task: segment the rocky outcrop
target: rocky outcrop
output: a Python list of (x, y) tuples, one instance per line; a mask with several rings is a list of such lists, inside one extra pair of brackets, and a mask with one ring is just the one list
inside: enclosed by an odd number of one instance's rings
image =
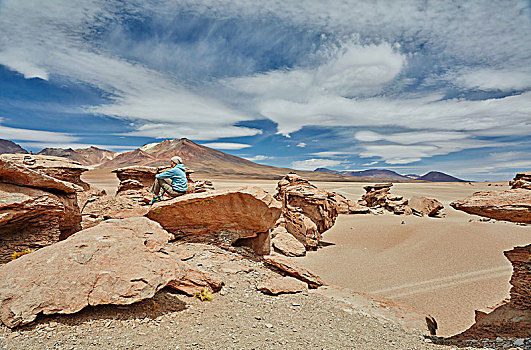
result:
[[(165, 229), (174, 234), (177, 239), (190, 242), (209, 243), (225, 246), (241, 243), (241, 240), (255, 238), (263, 242), (263, 247), (253, 247), (257, 253), (269, 251), (269, 240), (261, 238), (261, 233), (269, 235), (269, 230), (273, 228), (281, 212), (281, 204), (261, 188), (255, 187), (245, 187), (234, 189), (190, 194), (165, 201), (159, 202), (152, 206), (148, 213), (147, 217), (160, 223)], [(253, 240), (245, 242), (252, 245)]]
[(273, 236), (272, 243), (273, 247), (279, 251), (283, 254), (287, 256), (302, 256), (306, 255), (306, 249), (304, 245), (286, 230), (283, 226), (279, 226), (273, 230), (272, 235)]
[(443, 204), (436, 199), (419, 196), (414, 196), (408, 200), (408, 205), (411, 209), (413, 214), (420, 216), (424, 216), (425, 215), (430, 217), (439, 215), (441, 210), (444, 208)]
[(335, 202), (338, 209), (338, 214), (366, 214), (370, 212), (368, 207), (359, 204), (349, 199), (338, 193), (334, 192), (328, 192), (332, 194), (331, 199)]
[(90, 169), (83, 166), (79, 163), (66, 158), (53, 156), (41, 155), (32, 155), (14, 154), (1, 156), (5, 159), (39, 172), (60, 180), (72, 183), (79, 186), (84, 190), (90, 189), (89, 184), (81, 180), (82, 173)]
[(81, 217), (76, 195), (76, 186), (67, 182), (61, 181), (0, 157), (0, 264), (9, 261), (10, 255), (15, 252), (30, 249), (37, 249), (49, 245), (67, 237), (81, 229)]
[(476, 320), (475, 324), (465, 331), (450, 338), (455, 340), (476, 339), (494, 339), (498, 337), (511, 338), (527, 338), (531, 337), (531, 244), (525, 246), (517, 247), (504, 253), (513, 266), (513, 273), (510, 281), (511, 285), (510, 298), (508, 302), (504, 302), (490, 313), (476, 312)]
[(282, 203), (282, 219), (279, 223), (280, 226), (284, 226), (288, 232), (296, 238), (308, 249), (316, 248), (321, 238), (321, 234), (333, 226), (340, 209), (336, 200), (338, 198), (337, 194), (320, 189), (310, 183), (306, 180), (295, 174), (288, 174), (278, 182), (275, 198)]
[(291, 294), (301, 292), (306, 290), (306, 283), (294, 278), (290, 277), (274, 277), (267, 280), (261, 282), (257, 284), (257, 289), (262, 292), (266, 294), (274, 295), (285, 294)]
[(304, 268), (295, 262), (283, 257), (275, 255), (269, 255), (263, 257), (265, 262), (270, 265), (275, 267), (280, 270), (302, 281), (307, 283), (311, 288), (315, 288), (323, 285), (324, 283), (320, 277), (314, 274), (310, 271)]
[(516, 189), (520, 188), (524, 189), (531, 190), (531, 171), (526, 171), (528, 172), (521, 172), (516, 174), (515, 178), (511, 181), (509, 183), (512, 189)]
[(219, 275), (202, 271), (186, 263), (181, 263), (184, 274), (182, 278), (168, 284), (168, 287), (186, 294), (189, 296), (193, 296), (203, 288), (207, 288), (212, 292), (216, 292), (220, 290), (224, 283), (222, 279)]
[(523, 188), (518, 188), (500, 192), (478, 192), (467, 198), (449, 203), (453, 208), (464, 211), (468, 213), (482, 216), (498, 220), (524, 223), (528, 224), (531, 223), (531, 191)]
[(408, 215), (412, 214), (412, 210), (408, 205), (408, 200), (403, 198), (402, 196), (391, 194), (389, 189), (392, 187), (392, 183), (386, 183), (384, 184), (377, 184), (364, 187), (366, 193), (362, 197), (358, 204), (369, 207), (373, 209), (377, 209), (382, 208), (395, 214), (400, 215)]
[(170, 235), (158, 224), (145, 218), (133, 218), (122, 220), (109, 220), (95, 227), (81, 231), (65, 240), (27, 255), (0, 267), (0, 319), (8, 328), (26, 324), (34, 320), (38, 314), (52, 314), (56, 313), (69, 314), (74, 313), (89, 305), (115, 304), (120, 305), (130, 304), (152, 296), (168, 284), (182, 279), (184, 275), (179, 260), (163, 251)]

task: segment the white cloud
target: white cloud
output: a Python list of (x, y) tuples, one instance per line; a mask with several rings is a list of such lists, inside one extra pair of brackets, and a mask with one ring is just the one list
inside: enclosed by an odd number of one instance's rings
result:
[(70, 142), (78, 140), (78, 138), (67, 133), (45, 131), (39, 130), (24, 129), (20, 128), (5, 127), (0, 125), (0, 139), (6, 139), (18, 141), (33, 141), (56, 142)]
[(291, 165), (294, 169), (305, 170), (313, 170), (320, 167), (327, 167), (336, 166), (341, 164), (345, 162), (336, 160), (328, 159), (306, 159), (308, 160), (296, 161), (292, 162)]
[(318, 152), (312, 153), (313, 156), (324, 157), (332, 157), (330, 158), (343, 157), (349, 155), (351, 155), (351, 153), (342, 152), (332, 151), (324, 151), (322, 152)]
[(374, 165), (378, 163), (378, 161), (374, 161), (372, 162), (361, 164), (364, 166), (370, 166)]
[(306, 143), (302, 142), (301, 142), (297, 144), (296, 147), (304, 148), (308, 145)]
[(517, 68), (501, 69), (486, 68), (473, 70), (465, 69), (457, 73), (449, 76), (454, 78), (455, 82), (467, 88), (475, 88), (485, 90), (499, 90), (506, 91), (527, 89), (531, 88), (531, 67), (515, 67)]
[(231, 150), (235, 150), (247, 148), (251, 147), (251, 145), (247, 144), (238, 143), (218, 142), (215, 142), (211, 143), (204, 143), (201, 145), (206, 146), (212, 148), (218, 149)]
[(255, 155), (257, 156), (249, 157), (245, 157), (247, 160), (255, 162), (256, 161), (260, 161), (270, 159), (272, 159), (272, 157), (263, 155)]

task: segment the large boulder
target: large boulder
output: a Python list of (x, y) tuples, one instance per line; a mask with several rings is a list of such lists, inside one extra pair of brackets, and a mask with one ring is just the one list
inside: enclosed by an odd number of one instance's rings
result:
[(408, 200), (408, 206), (412, 209), (413, 214), (421, 216), (427, 215), (428, 216), (437, 216), (444, 207), (442, 203), (435, 199), (421, 196), (414, 196)]
[(278, 226), (272, 233), (273, 237), (272, 242), (273, 247), (279, 251), (283, 254), (287, 256), (302, 256), (306, 255), (306, 249), (304, 245), (286, 230), (283, 226)]
[(24, 166), (30, 169), (35, 170), (57, 179), (75, 184), (79, 186), (84, 190), (90, 189), (90, 185), (87, 183), (81, 180), (82, 173), (90, 169), (83, 166), (79, 163), (66, 158), (46, 155), (33, 155), (13, 154), (11, 155), (3, 155), (2, 157), (7, 160), (11, 161)]
[(297, 279), (290, 277), (273, 277), (263, 281), (259, 282), (257, 285), (257, 289), (266, 294), (274, 295), (298, 293), (306, 290), (307, 284)]
[(476, 312), (476, 321), (470, 328), (463, 332), (452, 337), (452, 339), (460, 340), (469, 339), (482, 339), (487, 338), (494, 339), (498, 337), (513, 338), (531, 338), (531, 243), (530, 245), (517, 247), (504, 253), (507, 258), (513, 265), (513, 273), (510, 281), (511, 285), (510, 298), (508, 302), (503, 302), (490, 313)]
[[(269, 230), (273, 228), (281, 212), (281, 204), (261, 188), (255, 187), (244, 187), (240, 188), (190, 194), (165, 201), (159, 202), (152, 206), (148, 213), (147, 217), (160, 223), (165, 229), (174, 234), (177, 239), (190, 242), (209, 243), (225, 246), (237, 243), (245, 239), (254, 238), (264, 242), (264, 247), (253, 247), (257, 253), (269, 251), (269, 240), (264, 240), (261, 234), (269, 234)], [(248, 239), (246, 243), (253, 244)]]
[(505, 221), (518, 222), (527, 224), (531, 223), (531, 190), (523, 188), (517, 188), (505, 191), (493, 192), (478, 192), (462, 200), (455, 201), (449, 204), (455, 209), (464, 211), (468, 213)]
[(29, 249), (37, 249), (51, 244), (65, 238), (81, 229), (81, 214), (77, 203), (76, 186), (67, 182), (61, 181), (0, 157), (0, 263), (8, 262), (12, 253)]
[(145, 218), (132, 218), (121, 220), (109, 220), (95, 227), (81, 231), (63, 241), (23, 256), (18, 259), (0, 267), (0, 321), (9, 327), (24, 325), (34, 320), (38, 314), (72, 314), (89, 305), (116, 304), (126, 305), (151, 297), (159, 290), (171, 283), (181, 280), (184, 276), (179, 260), (163, 250), (170, 237), (168, 233), (158, 224)]

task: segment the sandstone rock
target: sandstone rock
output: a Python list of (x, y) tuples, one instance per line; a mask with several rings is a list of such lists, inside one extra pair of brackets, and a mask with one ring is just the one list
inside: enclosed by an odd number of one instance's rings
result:
[(444, 207), (442, 203), (435, 199), (425, 197), (417, 196), (413, 196), (408, 202), (409, 207), (411, 208), (414, 214), (422, 216), (426, 215), (429, 216), (434, 216), (438, 214)]
[(132, 166), (128, 167), (120, 168), (111, 171), (116, 174), (120, 182), (130, 180), (135, 180), (140, 183), (143, 187), (147, 188), (151, 188), (154, 182), (155, 176), (157, 173), (157, 167), (139, 166)]
[(10, 255), (14, 252), (29, 249), (38, 249), (63, 239), (80, 230), (81, 217), (74, 194), (51, 193), (43, 190), (15, 185), (0, 183), (0, 263), (4, 263), (10, 260)]
[(312, 287), (322, 286), (324, 283), (320, 277), (314, 274), (308, 270), (304, 268), (295, 262), (279, 256), (273, 255), (264, 256), (264, 261), (268, 264), (274, 266), (279, 269), (296, 278), (307, 283)]
[(90, 185), (87, 183), (81, 180), (82, 173), (90, 169), (83, 166), (79, 163), (66, 158), (43, 155), (35, 155), (11, 154), (1, 156), (5, 159), (52, 177), (56, 179), (72, 183), (79, 186), (84, 190), (90, 189)]
[(287, 231), (283, 226), (278, 226), (272, 233), (273, 237), (272, 241), (272, 245), (286, 256), (302, 256), (306, 255), (306, 249), (304, 245)]
[(195, 293), (200, 291), (203, 288), (208, 288), (210, 291), (215, 292), (219, 291), (222, 287), (224, 283), (220, 276), (213, 273), (208, 273), (200, 270), (185, 263), (181, 263), (183, 270), (184, 276), (179, 280), (169, 283), (168, 287), (182, 292), (190, 296), (194, 296)]
[(273, 295), (286, 294), (296, 293), (304, 291), (306, 288), (306, 283), (303, 282), (291, 277), (278, 277), (274, 278), (271, 278), (265, 281), (258, 283), (257, 289), (264, 293)]
[(36, 170), (33, 170), (23, 165), (10, 161), (4, 157), (8, 156), (3, 154), (0, 158), (0, 182), (29, 187), (40, 188), (40, 189), (57, 191), (65, 193), (76, 193), (76, 186), (70, 183), (56, 179), (56, 178), (46, 175)]
[(521, 188), (531, 190), (531, 171), (526, 171), (528, 172), (523, 172), (517, 173), (513, 181), (510, 181), (509, 184), (513, 190), (514, 189)]
[(180, 280), (184, 276), (179, 262), (174, 256), (162, 251), (170, 236), (158, 224), (145, 218), (134, 218), (122, 220), (109, 220), (95, 227), (81, 231), (65, 240), (31, 253), (0, 267), (0, 319), (8, 328), (26, 324), (34, 320), (38, 314), (74, 313), (89, 305), (115, 304), (120, 305), (130, 304), (153, 296), (156, 292), (170, 283)]
[(478, 192), (467, 198), (449, 203), (453, 208), (464, 211), (468, 213), (487, 217), (498, 220), (517, 222), (529, 224), (531, 221), (531, 191), (523, 188), (518, 188), (500, 192)]
[(291, 234), (307, 248), (312, 249), (316, 248), (322, 237), (315, 223), (307, 216), (300, 212), (298, 208), (287, 208), (283, 214), (283, 218), (285, 221), (285, 229)]
[(455, 340), (476, 339), (494, 339), (498, 337), (511, 338), (527, 338), (531, 337), (531, 244), (526, 246), (516, 247), (509, 251), (504, 252), (505, 255), (513, 265), (513, 274), (510, 281), (512, 286), (510, 298), (508, 302), (502, 304), (489, 313), (481, 312), (476, 312), (476, 321), (470, 328), (463, 332), (450, 338)]
[(364, 214), (369, 213), (369, 208), (363, 205), (354, 202), (340, 194), (335, 192), (328, 192), (332, 194), (331, 199), (336, 203), (338, 210), (338, 214)]
[[(282, 205), (262, 189), (257, 187), (244, 187), (242, 188), (191, 194), (160, 202), (152, 206), (147, 215), (151, 219), (158, 222), (167, 230), (175, 234), (176, 238), (190, 242), (209, 243), (226, 246), (236, 243), (239, 239), (256, 238), (265, 242), (262, 237), (258, 237), (258, 233), (269, 233), (280, 215)], [(268, 250), (269, 245), (258, 250), (263, 251)]]
[(138, 180), (126, 179), (128, 180), (121, 181), (116, 192), (119, 193), (129, 190), (140, 190), (144, 188), (144, 186)]

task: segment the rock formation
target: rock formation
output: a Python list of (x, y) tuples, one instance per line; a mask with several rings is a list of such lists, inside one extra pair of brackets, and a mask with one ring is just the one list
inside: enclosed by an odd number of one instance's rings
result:
[(81, 229), (81, 217), (76, 196), (76, 186), (70, 183), (59, 180), (32, 169), (0, 157), (0, 262), (7, 262), (13, 252), (29, 249), (37, 249), (51, 244), (67, 237)]
[(283, 254), (287, 256), (302, 256), (306, 255), (306, 249), (304, 245), (286, 230), (286, 227), (280, 226), (273, 230), (272, 235), (272, 246)]
[[(147, 217), (160, 223), (165, 229), (174, 234), (176, 238), (185, 241), (217, 244), (223, 246), (241, 243), (242, 239), (252, 239), (244, 243), (251, 245), (257, 253), (269, 252), (269, 239), (264, 239), (264, 235), (269, 236), (269, 231), (274, 225), (281, 213), (281, 204), (261, 188), (255, 187), (244, 187), (242, 188), (199, 193), (195, 193), (156, 203), (148, 212)], [(262, 243), (258, 247), (253, 244), (254, 239)]]
[(264, 256), (264, 261), (268, 264), (275, 267), (284, 272), (302, 281), (307, 283), (311, 288), (315, 288), (323, 285), (324, 283), (321, 278), (310, 271), (304, 268), (295, 262), (283, 257), (275, 255)]
[(30, 155), (14, 154), (1, 156), (5, 159), (27, 167), (33, 170), (35, 170), (60, 180), (69, 182), (78, 185), (84, 190), (87, 190), (91, 187), (87, 183), (81, 180), (82, 173), (90, 169), (83, 166), (79, 163), (65, 158), (45, 155)]
[(498, 337), (513, 338), (527, 338), (531, 337), (531, 244), (525, 246), (517, 247), (504, 253), (507, 258), (513, 265), (513, 273), (510, 282), (512, 286), (511, 288), (509, 301), (502, 304), (489, 313), (477, 312), (475, 324), (465, 331), (450, 338), (455, 340), (474, 339), (481, 339), (485, 338), (494, 339)]
[(336, 194), (318, 188), (296, 174), (288, 174), (278, 182), (277, 189), (277, 193), (273, 196), (282, 203), (282, 218), (278, 225), (285, 227), (288, 232), (296, 238), (307, 248), (316, 248), (321, 238), (321, 234), (333, 226), (336, 218), (339, 213), (338, 204), (334, 198), (337, 198)]
[(257, 289), (264, 293), (272, 295), (287, 294), (297, 293), (306, 290), (306, 283), (294, 278), (290, 277), (274, 277), (261, 282), (257, 285)]
[(521, 188), (531, 190), (531, 171), (526, 171), (528, 172), (523, 172), (517, 173), (513, 180), (509, 182), (509, 184), (513, 190), (514, 189)]
[(74, 313), (89, 305), (116, 304), (121, 305), (130, 304), (143, 299), (151, 297), (159, 290), (172, 282), (179, 281), (184, 275), (178, 259), (163, 251), (170, 235), (156, 223), (144, 218), (133, 218), (124, 220), (110, 220), (90, 229), (81, 231), (65, 240), (27, 255), (0, 267), (0, 319), (8, 328), (26, 324), (34, 320), (39, 313), (46, 314), (60, 313), (65, 314)]
[(358, 203), (363, 206), (367, 206), (375, 210), (384, 209), (397, 215), (409, 215), (413, 214), (421, 216), (437, 216), (444, 207), (438, 200), (425, 197), (415, 196), (408, 200), (401, 196), (390, 193), (390, 188), (392, 187), (392, 183), (387, 183), (383, 184), (377, 184), (363, 187), (366, 192)]
[(82, 165), (97, 165), (103, 162), (110, 161), (119, 154), (113, 151), (105, 150), (92, 146), (87, 148), (74, 149), (70, 148), (65, 149), (59, 148), (46, 148), (37, 153), (39, 155), (55, 156), (69, 159), (73, 161), (77, 162)]
[(444, 207), (442, 203), (435, 199), (419, 196), (414, 196), (408, 200), (408, 205), (411, 209), (413, 214), (421, 216), (427, 215), (428, 216), (437, 216)]
[(453, 208), (464, 211), (468, 213), (505, 221), (518, 222), (527, 224), (531, 223), (531, 191), (528, 187), (529, 172), (524, 172), (516, 175), (515, 179), (511, 182), (512, 188), (506, 191), (486, 192), (477, 192), (467, 198), (449, 203)]

